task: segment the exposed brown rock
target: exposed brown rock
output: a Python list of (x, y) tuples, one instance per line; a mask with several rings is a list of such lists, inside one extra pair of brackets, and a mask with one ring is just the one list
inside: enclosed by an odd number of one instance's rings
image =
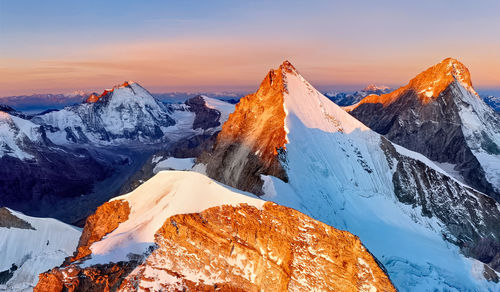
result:
[(63, 268), (55, 268), (48, 272), (39, 275), (39, 281), (33, 292), (59, 292), (66, 291), (70, 292), (101, 291), (117, 291), (124, 278), (134, 269), (137, 264), (136, 262), (131, 262), (127, 263), (121, 262), (116, 264), (98, 265), (83, 269), (74, 264)]
[(214, 207), (197, 214), (176, 215), (170, 218), (157, 233), (156, 240), (158, 247), (123, 283), (122, 288), (131, 291), (139, 288), (155, 290), (164, 289), (181, 290), (185, 288), (197, 290), (209, 290), (217, 287), (222, 290), (267, 291), (306, 291), (311, 289), (337, 291), (354, 291), (366, 289), (371, 285), (381, 291), (395, 291), (389, 279), (357, 237), (345, 231), (341, 231), (308, 217), (297, 211), (271, 203), (265, 203), (263, 210), (247, 205)]
[(280, 162), (279, 154), (284, 150), (286, 141), (284, 99), (284, 94), (287, 90), (284, 78), (285, 72), (296, 71), (289, 62), (285, 61), (277, 70), (271, 70), (262, 82), (256, 93), (243, 97), (236, 106), (235, 110), (224, 124), (218, 136), (213, 152), (203, 154), (198, 161), (207, 165), (207, 175), (221, 182), (240, 189), (258, 194), (262, 194), (260, 174), (272, 175), (286, 180), (286, 174)]
[(32, 225), (28, 222), (21, 219), (12, 214), (7, 208), (3, 207), (4, 208), (0, 208), (0, 227), (13, 228), (26, 229), (30, 229), (35, 230)]
[(491, 281), (497, 283), (499, 282), (499, 278), (497, 274), (494, 270), (489, 267), (488, 265), (484, 264), (484, 269), (483, 276), (484, 276), (486, 280)]
[[(52, 269), (54, 270), (50, 271), (55, 273), (43, 273), (39, 275), (39, 281), (34, 289), (34, 292), (44, 292), (63, 291), (64, 286), (63, 283), (57, 276), (59, 274), (57, 269)], [(67, 289), (70, 291), (72, 290)]]
[(91, 252), (90, 248), (91, 244), (102, 239), (107, 234), (111, 232), (118, 227), (119, 224), (127, 220), (130, 212), (130, 208), (127, 201), (122, 200), (117, 200), (113, 201), (107, 202), (97, 208), (94, 214), (88, 217), (75, 254), (68, 262), (73, 262), (89, 255)]
[[(345, 231), (341, 231), (313, 219), (295, 210), (267, 202), (261, 210), (245, 204), (234, 206), (227, 205), (211, 208), (199, 213), (176, 215), (167, 219), (155, 236), (156, 249), (141, 262), (133, 261), (82, 268), (76, 264), (54, 269), (41, 275), (35, 291), (157, 291), (161, 290), (174, 291), (300, 291), (315, 289), (335, 291), (363, 291), (373, 287), (380, 291), (395, 291), (388, 277), (356, 236)], [(108, 216), (113, 217), (113, 208), (98, 208), (92, 218), (85, 228), (97, 228), (99, 222), (109, 222), (102, 217)], [(86, 234), (104, 234), (87, 230)], [(93, 239), (98, 237), (86, 236)]]

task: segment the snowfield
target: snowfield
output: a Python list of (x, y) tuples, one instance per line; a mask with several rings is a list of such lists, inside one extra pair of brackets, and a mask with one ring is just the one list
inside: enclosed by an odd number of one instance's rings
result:
[(10, 269), (14, 263), (17, 269), (5, 285), (0, 285), (0, 291), (31, 291), (38, 281), (38, 274), (50, 269), (61, 264), (65, 258), (73, 254), (77, 245), (81, 234), (81, 230), (77, 228), (63, 223), (55, 219), (30, 217), (15, 211), (8, 209), (12, 215), (30, 224), (35, 229), (28, 229), (0, 227), (0, 272)]

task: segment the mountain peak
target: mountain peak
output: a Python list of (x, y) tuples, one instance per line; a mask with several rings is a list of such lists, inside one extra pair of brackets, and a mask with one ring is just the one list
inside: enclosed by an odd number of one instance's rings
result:
[(99, 95), (97, 95), (93, 93), (87, 98), (85, 102), (88, 103), (94, 103), (101, 100), (105, 97), (114, 92), (116, 90), (114, 89), (119, 89), (129, 87), (127, 88), (132, 88), (132, 85), (139, 85), (135, 82), (130, 80), (121, 84), (113, 86), (111, 89), (106, 89)]
[(439, 94), (451, 84), (456, 81), (460, 83), (467, 89), (472, 89), (472, 84), (469, 71), (465, 65), (453, 58), (447, 58), (424, 71), (411, 80), (408, 86), (422, 96), (424, 103), (426, 103), (433, 99), (437, 98)]
[(383, 85), (368, 84), (362, 91), (373, 91), (382, 90), (386, 90), (390, 89), (390, 87)]
[(286, 60), (280, 65), (279, 69), (281, 69), (283, 71), (290, 73), (297, 73), (297, 72), (296, 68), (292, 65), (290, 61)]
[(392, 103), (409, 91), (415, 92), (421, 103), (426, 104), (437, 99), (438, 96), (453, 83), (457, 83), (459, 84), (474, 95), (478, 96), (474, 89), (473, 89), (469, 71), (465, 65), (453, 58), (447, 58), (442, 61), (430, 67), (410, 80), (408, 84), (392, 92), (386, 94), (378, 95), (373, 94), (366, 97), (357, 104), (344, 108), (349, 111), (350, 111), (362, 104), (367, 103), (380, 103), (386, 106)]
[[(197, 160), (206, 165), (206, 173), (210, 176), (221, 182), (243, 190), (262, 195), (262, 181), (259, 174), (271, 175), (286, 181), (288, 176), (281, 162), (288, 143), (289, 123), (298, 121), (306, 127), (326, 132), (351, 132), (356, 129), (367, 130), (365, 126), (329, 100), (318, 91), (299, 74), (290, 62), (286, 61), (277, 69), (270, 70), (256, 92), (241, 98), (234, 111), (223, 125), (222, 130), (217, 137), (213, 152), (208, 155), (203, 155)], [(232, 165), (226, 169), (220, 165)]]

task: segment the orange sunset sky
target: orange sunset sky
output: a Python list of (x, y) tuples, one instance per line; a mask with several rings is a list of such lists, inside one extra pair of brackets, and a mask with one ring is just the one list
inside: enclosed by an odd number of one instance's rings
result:
[(322, 90), (337, 89), (357, 89), (369, 83), (382, 84), (393, 86), (403, 85), (419, 72), (447, 57), (457, 58), (470, 69), (475, 87), (480, 90), (500, 89), (500, 1), (415, 1), (411, 4), (400, 1), (267, 1), (238, 2), (234, 1), (156, 1), (129, 3), (114, 1), (49, 1), (0, 1), (0, 96), (37, 93), (63, 93), (77, 90), (100, 91), (126, 80), (134, 80), (154, 92), (181, 91), (249, 91), (255, 89), (269, 69), (288, 59), (316, 86)]

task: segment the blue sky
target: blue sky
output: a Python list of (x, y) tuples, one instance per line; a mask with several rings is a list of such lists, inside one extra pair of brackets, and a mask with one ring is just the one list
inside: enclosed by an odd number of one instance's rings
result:
[(369, 83), (387, 84), (393, 86), (402, 85), (419, 72), (449, 56), (461, 60), (471, 71), (474, 84), (481, 89), (500, 89), (500, 1), (462, 1), (458, 0), (412, 1), (172, 1), (46, 1), (0, 0), (0, 95), (39, 92), (64, 92), (77, 89), (98, 90), (129, 79), (135, 80), (154, 91), (185, 90), (252, 90), (258, 85), (269, 68), (275, 67), (288, 58), (308, 80), (322, 89), (354, 89)]

